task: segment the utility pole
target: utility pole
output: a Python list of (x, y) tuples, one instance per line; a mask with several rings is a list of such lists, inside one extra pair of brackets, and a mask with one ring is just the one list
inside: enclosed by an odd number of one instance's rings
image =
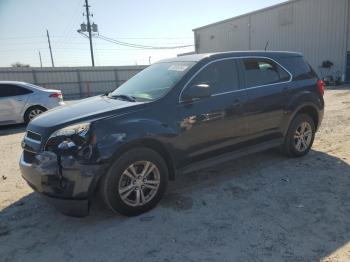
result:
[(40, 67), (42, 68), (42, 60), (41, 53), (42, 52), (38, 51), (40, 63)]
[(47, 31), (47, 35), (49, 47), (51, 59), (52, 67), (55, 67), (54, 64), (53, 56), (52, 51), (51, 45), (50, 38), (48, 30), (45, 31)]
[(91, 57), (92, 65), (94, 68), (95, 64), (94, 59), (93, 47), (92, 40), (92, 36), (90, 20), (90, 15), (89, 8), (90, 6), (88, 4), (88, 0), (85, 0), (86, 13), (87, 21), (87, 30), (89, 34), (90, 47)]

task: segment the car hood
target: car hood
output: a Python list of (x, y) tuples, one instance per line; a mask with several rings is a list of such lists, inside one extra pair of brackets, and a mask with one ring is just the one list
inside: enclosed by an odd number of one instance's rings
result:
[(111, 99), (105, 96), (98, 96), (86, 99), (81, 101), (52, 109), (39, 116), (30, 122), (27, 129), (42, 134), (48, 132), (52, 132), (60, 128), (73, 124), (81, 122), (90, 121), (126, 113), (130, 111), (136, 110), (144, 105), (146, 103), (136, 102), (130, 102), (121, 100)]

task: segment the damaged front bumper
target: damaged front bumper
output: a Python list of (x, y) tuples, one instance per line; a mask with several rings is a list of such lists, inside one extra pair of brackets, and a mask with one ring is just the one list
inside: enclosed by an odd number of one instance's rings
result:
[(20, 167), (22, 176), (26, 181), (34, 190), (43, 194), (47, 200), (57, 208), (61, 212), (70, 216), (82, 217), (88, 215), (90, 200), (94, 193), (98, 183), (99, 178), (104, 171), (103, 165), (83, 164), (76, 160), (74, 156), (69, 155), (59, 156), (52, 152), (46, 151), (36, 154), (33, 161), (26, 161), (25, 157), (26, 151), (24, 151), (20, 160)]

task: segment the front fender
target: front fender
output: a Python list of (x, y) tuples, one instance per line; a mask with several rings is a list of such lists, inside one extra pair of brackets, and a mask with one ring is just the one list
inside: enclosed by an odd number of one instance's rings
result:
[(95, 142), (95, 146), (98, 157), (98, 161), (108, 162), (117, 154), (124, 149), (128, 147), (128, 145), (135, 144), (144, 140), (154, 141), (163, 145), (169, 153), (172, 151), (172, 147), (169, 141), (172, 137), (176, 136), (176, 132), (168, 124), (157, 121), (148, 119), (134, 119), (130, 120), (126, 119), (118, 121), (115, 118), (98, 121), (94, 126)]

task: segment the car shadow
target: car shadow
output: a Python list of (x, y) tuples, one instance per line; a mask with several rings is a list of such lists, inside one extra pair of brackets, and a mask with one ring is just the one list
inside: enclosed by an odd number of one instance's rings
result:
[[(275, 150), (269, 150), (202, 171), (184, 175), (179, 175), (175, 181), (169, 184), (168, 190), (158, 207), (149, 212), (137, 217), (128, 218), (108, 211), (98, 198), (92, 205), (90, 216), (78, 219), (64, 216), (57, 212), (36, 193), (31, 193), (0, 211), (0, 256), (9, 260), (43, 261), (49, 257), (54, 245), (58, 245), (61, 251), (51, 253), (55, 259), (69, 258), (74, 261), (94, 258), (98, 255), (104, 260), (101, 252), (115, 253), (121, 259), (132, 252), (134, 259), (141, 258), (146, 261), (159, 261), (164, 259), (188, 261), (200, 257), (199, 260), (222, 261), (318, 261), (332, 254), (350, 242), (350, 196), (349, 192), (350, 180), (350, 166), (340, 158), (322, 152), (312, 151), (306, 157), (293, 159), (285, 157)], [(127, 249), (126, 243), (135, 243), (139, 249)], [(164, 245), (168, 245), (172, 248), (164, 250)]]
[(26, 125), (24, 124), (17, 124), (13, 125), (8, 125), (0, 126), (0, 136), (2, 136), (14, 134), (25, 132), (26, 128)]

